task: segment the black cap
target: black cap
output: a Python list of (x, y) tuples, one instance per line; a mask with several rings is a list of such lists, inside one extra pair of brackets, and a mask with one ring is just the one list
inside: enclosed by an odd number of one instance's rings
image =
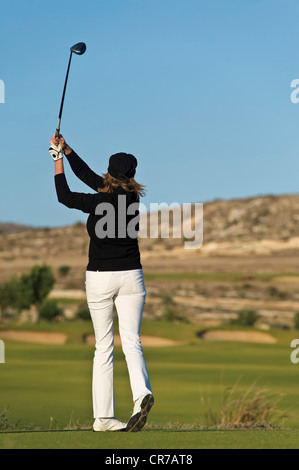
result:
[(137, 164), (137, 160), (132, 154), (122, 153), (117, 153), (111, 156), (109, 160), (109, 164), (108, 171), (111, 176), (121, 181), (126, 182), (130, 178), (134, 177), (136, 170)]

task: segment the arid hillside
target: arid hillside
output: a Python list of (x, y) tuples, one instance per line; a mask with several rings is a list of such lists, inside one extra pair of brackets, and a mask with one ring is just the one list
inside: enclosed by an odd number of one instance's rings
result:
[[(285, 195), (281, 196), (264, 196), (244, 199), (224, 200), (218, 200), (203, 204), (203, 246), (195, 252), (204, 255), (239, 255), (243, 256), (249, 254), (265, 255), (278, 253), (283, 254), (295, 254), (299, 246), (299, 195)], [(77, 256), (86, 255), (88, 250), (88, 237), (84, 224), (78, 223), (72, 226), (53, 228), (46, 228), (31, 229), (26, 226), (7, 224), (0, 224), (0, 260), (25, 259), (40, 259), (51, 256)], [(158, 253), (171, 251), (170, 256), (181, 256), (184, 249), (185, 238), (183, 228), (181, 230), (181, 237), (175, 238), (171, 237), (173, 217), (170, 211), (170, 238), (141, 238), (140, 247), (144, 253), (149, 252)], [(141, 216), (141, 225), (145, 219)]]
[[(273, 325), (292, 326), (295, 313), (299, 311), (298, 283), (299, 279), (299, 195), (266, 196), (229, 200), (217, 200), (203, 204), (203, 244), (200, 249), (188, 250), (184, 248), (184, 234), (178, 238), (149, 237), (140, 239), (140, 247), (148, 294), (145, 312), (146, 317), (166, 317), (181, 321), (185, 320), (205, 324), (215, 324), (236, 319), (240, 310), (253, 310), (258, 314), (261, 325)], [(32, 229), (2, 225), (0, 237), (0, 282), (30, 269), (32, 265), (46, 263), (52, 266), (56, 279), (55, 289), (51, 296), (59, 298), (84, 299), (84, 279), (87, 262), (89, 240), (84, 223), (79, 223), (68, 227)], [(67, 275), (62, 275), (61, 266), (69, 267)], [(171, 225), (176, 216), (170, 216)]]

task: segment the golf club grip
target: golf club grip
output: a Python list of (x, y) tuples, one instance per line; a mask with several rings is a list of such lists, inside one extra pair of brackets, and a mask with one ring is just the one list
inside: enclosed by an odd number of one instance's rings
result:
[(60, 127), (61, 119), (59, 116), (58, 121), (55, 135), (57, 139), (59, 137), (60, 131)]

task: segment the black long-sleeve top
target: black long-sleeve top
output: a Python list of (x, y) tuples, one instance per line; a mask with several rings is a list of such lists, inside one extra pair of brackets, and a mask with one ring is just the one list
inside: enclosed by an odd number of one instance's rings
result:
[[(68, 207), (77, 209), (89, 214), (86, 226), (90, 238), (89, 253), (89, 262), (87, 266), (87, 270), (92, 271), (119, 271), (126, 270), (141, 269), (140, 255), (137, 237), (133, 238), (129, 236), (126, 229), (130, 221), (135, 225), (137, 233), (139, 227), (135, 218), (139, 216), (139, 211), (134, 209), (134, 215), (127, 215), (128, 206), (133, 203), (137, 203), (137, 195), (133, 192), (128, 192), (120, 187), (111, 193), (101, 192), (90, 194), (71, 192), (67, 183), (64, 172), (55, 176), (55, 183), (58, 201)], [(71, 167), (76, 176), (96, 192), (99, 187), (103, 187), (103, 178), (92, 171), (84, 161), (73, 151), (67, 157)], [(109, 207), (104, 205), (98, 206), (102, 203), (110, 203)], [(120, 205), (118, 196), (122, 196)], [(102, 237), (106, 234), (105, 238), (100, 238), (98, 234)], [(109, 209), (114, 207), (114, 211)]]

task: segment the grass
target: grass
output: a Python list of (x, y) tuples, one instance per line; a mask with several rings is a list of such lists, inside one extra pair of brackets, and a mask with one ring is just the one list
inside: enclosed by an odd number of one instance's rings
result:
[(145, 273), (144, 275), (145, 281), (155, 281), (159, 280), (168, 281), (197, 281), (220, 282), (236, 282), (259, 281), (268, 281), (275, 280), (275, 278), (293, 277), (295, 282), (299, 276), (297, 273), (291, 272), (289, 273), (285, 272), (279, 273), (263, 272), (259, 273), (253, 272), (210, 272), (201, 273), (187, 272), (181, 273), (177, 272), (175, 273)]
[(274, 431), (261, 430), (257, 431), (233, 431), (206, 430), (198, 431), (145, 431), (133, 434), (127, 433), (94, 433), (87, 431), (55, 431), (8, 433), (0, 435), (0, 448), (7, 449), (104, 449), (103, 453), (110, 449), (130, 449), (131, 454), (134, 455), (133, 449), (257, 449), (297, 449), (299, 442), (299, 432), (278, 430)]
[[(221, 448), (294, 448), (299, 446), (298, 393), (299, 379), (298, 366), (290, 362), (290, 341), (296, 337), (296, 331), (269, 331), (278, 338), (277, 344), (267, 344), (204, 342), (196, 338), (197, 325), (185, 325), (154, 321), (144, 321), (141, 333), (183, 340), (185, 344), (169, 347), (144, 349), (156, 402), (149, 417), (147, 427), (140, 433), (133, 434), (119, 433), (101, 434), (89, 432), (92, 424), (91, 393), (91, 380), (93, 349), (78, 340), (83, 333), (91, 329), (91, 324), (83, 322), (69, 322), (58, 324), (25, 325), (24, 328), (66, 332), (69, 338), (64, 346), (21, 343), (6, 341), (6, 364), (0, 364), (1, 388), (1, 404), (4, 410), (8, 406), (10, 411), (9, 416), (2, 413), (6, 428), (0, 434), (0, 448), (84, 448), (121, 449), (158, 448), (162, 449)], [(280, 397), (279, 404), (272, 403), (271, 412), (255, 419), (259, 421), (269, 420), (271, 426), (259, 424), (252, 430), (242, 426), (234, 428), (235, 418), (226, 422), (220, 420), (226, 403), (228, 408), (224, 415), (230, 418), (230, 410), (237, 410), (237, 400), (239, 400), (239, 410), (244, 409), (245, 395), (249, 403), (259, 398), (256, 394), (257, 389), (265, 391), (265, 396)], [(121, 348), (115, 347), (115, 385), (116, 417), (126, 422), (132, 410), (132, 399), (126, 366)], [(207, 423), (206, 418), (211, 410), (218, 418), (213, 422)], [(281, 413), (271, 413), (278, 409)], [(224, 401), (225, 390), (228, 395)]]
[(206, 419), (209, 424), (224, 429), (272, 429), (273, 427), (270, 423), (273, 417), (277, 414), (280, 420), (286, 416), (276, 407), (283, 397), (283, 393), (274, 393), (264, 388), (259, 388), (254, 385), (248, 387), (243, 391), (238, 390), (236, 385), (225, 388), (220, 411), (218, 413), (211, 407), (206, 415)]

